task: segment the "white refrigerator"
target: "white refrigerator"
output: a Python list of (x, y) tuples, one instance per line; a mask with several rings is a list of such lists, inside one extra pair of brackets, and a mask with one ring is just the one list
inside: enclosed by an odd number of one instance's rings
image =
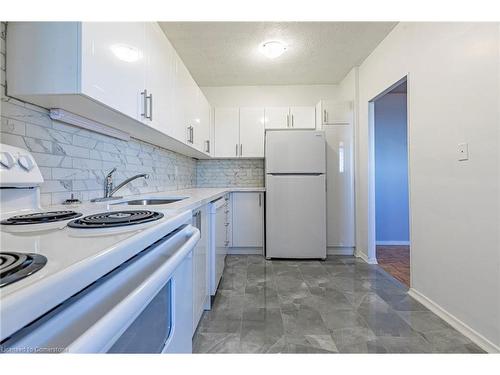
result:
[(266, 130), (265, 145), (266, 199), (266, 258), (326, 259), (326, 148), (324, 132), (313, 130), (290, 130)]

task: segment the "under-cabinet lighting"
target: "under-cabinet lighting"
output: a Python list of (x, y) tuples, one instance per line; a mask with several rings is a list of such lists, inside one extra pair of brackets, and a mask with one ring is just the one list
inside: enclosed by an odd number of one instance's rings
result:
[(62, 109), (50, 109), (49, 115), (51, 119), (67, 123), (73, 125), (95, 132), (123, 140), (128, 141), (130, 140), (130, 135), (127, 133), (104, 124), (91, 120), (87, 118), (67, 111)]

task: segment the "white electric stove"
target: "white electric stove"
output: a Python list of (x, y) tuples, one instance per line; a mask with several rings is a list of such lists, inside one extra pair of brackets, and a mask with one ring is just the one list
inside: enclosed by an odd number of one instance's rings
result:
[(170, 214), (162, 210), (129, 209), (103, 204), (79, 204), (41, 208), (39, 186), (44, 182), (35, 161), (28, 151), (0, 143), (0, 352), (166, 352), (191, 352), (191, 313), (187, 313), (192, 306), (190, 302), (174, 297), (191, 294), (191, 252), (199, 238), (199, 231), (191, 225), (191, 212)]

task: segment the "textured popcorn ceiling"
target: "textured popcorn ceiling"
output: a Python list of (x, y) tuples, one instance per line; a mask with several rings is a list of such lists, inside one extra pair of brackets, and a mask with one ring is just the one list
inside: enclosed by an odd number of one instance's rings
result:
[[(201, 86), (265, 85), (322, 84), (337, 84), (352, 67), (360, 64), (392, 29), (396, 22), (160, 22), (160, 25), (197, 82)], [(281, 56), (274, 60), (270, 60), (259, 52), (258, 48), (261, 43), (269, 40), (279, 40), (288, 44), (288, 50)]]

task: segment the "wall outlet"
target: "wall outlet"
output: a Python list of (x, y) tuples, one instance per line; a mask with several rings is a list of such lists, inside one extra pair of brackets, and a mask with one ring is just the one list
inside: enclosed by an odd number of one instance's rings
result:
[(469, 159), (468, 144), (469, 143), (462, 143), (458, 144), (458, 150), (457, 148), (458, 154), (458, 161), (465, 161)]

